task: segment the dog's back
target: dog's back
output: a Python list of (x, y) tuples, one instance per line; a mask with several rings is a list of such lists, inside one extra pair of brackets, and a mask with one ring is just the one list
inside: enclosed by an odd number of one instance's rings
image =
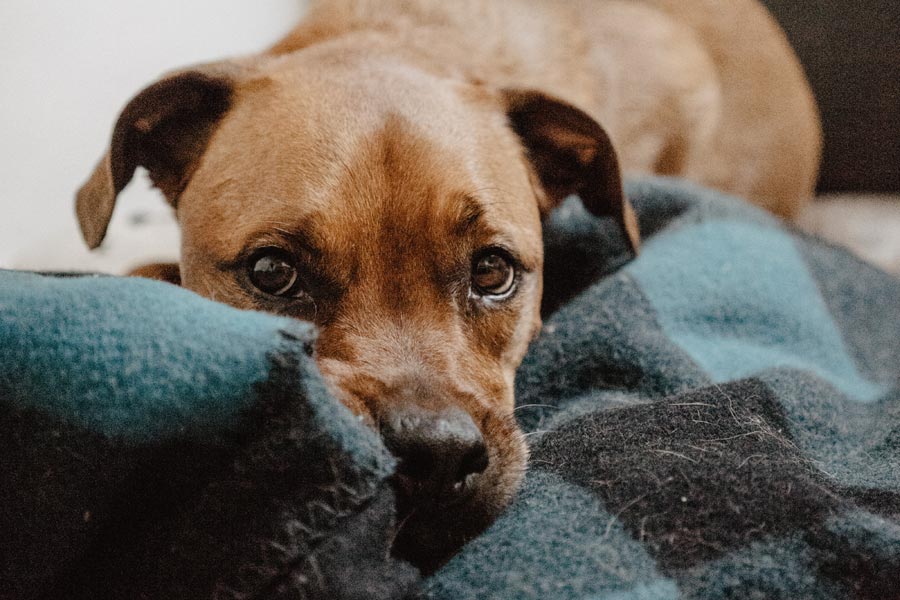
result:
[(822, 143), (821, 125), (815, 100), (800, 63), (779, 26), (765, 8), (755, 0), (733, 0), (724, 4), (715, 0), (640, 0), (640, 2), (673, 17), (690, 28), (714, 64), (720, 110), (714, 132), (706, 146), (687, 167), (685, 174), (704, 183), (745, 196), (777, 214), (794, 217), (804, 202), (812, 198), (818, 172)]
[(613, 140), (625, 172), (682, 176), (745, 197), (777, 214), (791, 218), (813, 193), (820, 156), (821, 134), (815, 102), (798, 61), (777, 24), (756, 0), (734, 0), (724, 5), (714, 0), (574, 0), (563, 3), (546, 0), (462, 0), (451, 3), (434, 0), (334, 0), (314, 2), (306, 19), (270, 51), (275, 54), (289, 53), (316, 43), (342, 38), (370, 45), (380, 38), (404, 49), (417, 64), (451, 77), (481, 80), (495, 87), (534, 87), (582, 107), (604, 125)]

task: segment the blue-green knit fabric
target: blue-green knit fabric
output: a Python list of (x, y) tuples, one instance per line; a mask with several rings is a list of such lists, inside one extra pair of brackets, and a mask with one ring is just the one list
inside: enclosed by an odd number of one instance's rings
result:
[(393, 497), (385, 480), (394, 465), (375, 436), (328, 395), (310, 357), (315, 333), (304, 323), (227, 308), (166, 284), (101, 277), (62, 278), (0, 271), (0, 598), (393, 598), (591, 600), (703, 598), (900, 598), (900, 282), (840, 250), (793, 232), (743, 202), (674, 180), (642, 180), (628, 185), (646, 240), (641, 256), (630, 262), (612, 223), (588, 216), (577, 201), (566, 202), (547, 225), (544, 328), (517, 374), (517, 414), (532, 447), (524, 488), (498, 521), (416, 590), (416, 573), (387, 556), (395, 525)]
[(590, 600), (704, 598), (808, 599), (900, 598), (900, 282), (838, 249), (787, 230), (770, 217), (737, 200), (679, 182), (647, 179), (627, 187), (648, 237), (639, 258), (624, 265), (611, 224), (589, 218), (577, 202), (566, 202), (546, 231), (548, 318), (517, 376), (517, 416), (530, 437), (531, 461), (524, 488), (505, 515), (426, 583), (429, 599)]
[(0, 599), (137, 598), (400, 598), (413, 591), (418, 575), (410, 566), (388, 559), (394, 526), (393, 493), (385, 482), (394, 464), (375, 434), (328, 395), (311, 358), (316, 334), (308, 323), (230, 308), (171, 285), (146, 280), (103, 277), (58, 277), (3, 271), (0, 280)]

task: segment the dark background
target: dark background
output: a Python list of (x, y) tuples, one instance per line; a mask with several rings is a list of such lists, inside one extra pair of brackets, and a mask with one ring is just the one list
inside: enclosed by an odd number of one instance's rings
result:
[(900, 0), (762, 0), (785, 30), (804, 66), (820, 107), (825, 137), (824, 155), (819, 184), (819, 192), (861, 191), (872, 192), (900, 192)]

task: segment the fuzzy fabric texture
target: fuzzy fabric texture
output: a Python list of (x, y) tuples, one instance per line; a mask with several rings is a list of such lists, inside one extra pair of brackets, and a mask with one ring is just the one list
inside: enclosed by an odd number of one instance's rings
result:
[(676, 181), (646, 180), (628, 185), (647, 241), (640, 257), (631, 262), (611, 222), (590, 218), (575, 200), (557, 210), (546, 230), (545, 326), (517, 374), (517, 416), (529, 435), (532, 457), (524, 488), (498, 521), (430, 579), (418, 582), (414, 570), (387, 557), (395, 525), (393, 497), (385, 481), (394, 465), (375, 435), (327, 395), (311, 358), (315, 332), (304, 323), (227, 308), (166, 284), (106, 277), (61, 278), (0, 271), (0, 598), (402, 598), (416, 595), (430, 599), (899, 598), (900, 587), (900, 281), (824, 243), (784, 229), (772, 218), (738, 201)]
[(512, 507), (427, 583), (429, 599), (524, 599), (815, 598), (900, 598), (900, 281), (824, 243), (784, 230), (774, 219), (744, 204), (686, 184), (647, 180), (628, 188), (649, 238), (640, 257), (614, 272), (608, 270), (623, 261), (606, 241), (614, 236), (607, 223), (590, 220), (577, 203), (567, 203), (555, 216), (546, 234), (548, 312), (543, 333), (531, 348), (517, 378), (518, 416), (530, 436), (531, 462), (525, 485)]
[(145, 280), (98, 277), (59, 278), (6, 271), (0, 275), (0, 599), (323, 598), (358, 599), (406, 597), (415, 587), (416, 570), (388, 558), (394, 527), (394, 497), (385, 480), (394, 463), (374, 434), (327, 394), (311, 358), (315, 335), (310, 324), (232, 309), (170, 285)]

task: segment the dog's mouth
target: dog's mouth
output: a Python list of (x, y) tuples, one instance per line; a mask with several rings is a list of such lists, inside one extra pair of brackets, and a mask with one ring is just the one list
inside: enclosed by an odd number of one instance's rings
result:
[(469, 502), (475, 494), (481, 478), (481, 473), (472, 473), (437, 492), (421, 481), (402, 473), (397, 473), (390, 480), (397, 496), (398, 509), (401, 514), (409, 513), (417, 508), (424, 510), (435, 510), (448, 509)]
[(414, 565), (425, 575), (432, 574), (450, 559), (467, 543), (483, 532), (507, 506), (518, 487), (525, 464), (524, 444), (509, 452), (501, 452), (497, 446), (489, 442), (489, 457), (483, 468), (437, 490), (422, 485), (421, 481), (406, 475), (401, 467), (390, 480), (397, 498), (397, 529), (392, 549), (393, 555)]
[(413, 564), (425, 575), (433, 573), (455, 554), (464, 544), (479, 534), (496, 516), (484, 502), (482, 486), (487, 485), (484, 474), (466, 477), (468, 481), (454, 489), (445, 490), (436, 495), (429, 495), (428, 490), (422, 489), (422, 484), (399, 473), (390, 479), (397, 498), (397, 529), (392, 549), (394, 555)]

